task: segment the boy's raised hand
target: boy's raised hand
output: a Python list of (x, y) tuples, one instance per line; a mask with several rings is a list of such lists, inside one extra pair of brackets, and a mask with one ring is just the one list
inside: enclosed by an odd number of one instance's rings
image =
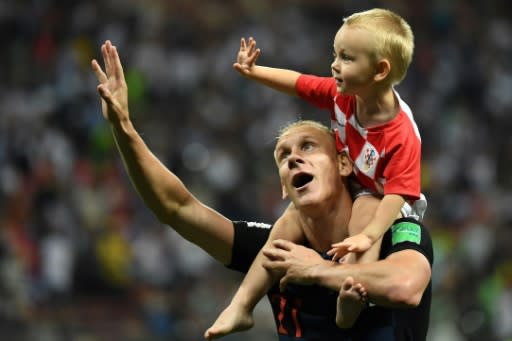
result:
[(104, 118), (113, 123), (116, 123), (128, 120), (129, 116), (128, 111), (128, 91), (121, 62), (116, 48), (108, 39), (101, 47), (105, 68), (104, 72), (98, 62), (94, 58), (91, 63), (92, 67), (99, 82), (97, 89), (102, 99), (102, 110)]
[(332, 261), (337, 261), (342, 258), (346, 255), (351, 252), (359, 253), (364, 252), (370, 248), (373, 244), (370, 238), (364, 234), (362, 233), (346, 238), (341, 242), (332, 244), (332, 249), (327, 252), (327, 255), (332, 257)]
[(252, 72), (252, 68), (256, 63), (257, 59), (261, 53), (260, 49), (256, 47), (256, 41), (251, 37), (250, 37), (247, 44), (245, 38), (241, 38), (240, 49), (237, 56), (237, 61), (232, 65), (236, 70), (243, 75), (248, 75)]

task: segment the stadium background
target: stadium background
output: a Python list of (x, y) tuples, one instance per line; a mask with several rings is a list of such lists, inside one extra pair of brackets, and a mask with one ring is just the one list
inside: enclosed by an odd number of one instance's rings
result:
[[(298, 117), (314, 118), (327, 123), (327, 114), (241, 78), (232, 68), (241, 37), (254, 36), (263, 52), (259, 64), (288, 68), (328, 76), (332, 53), (332, 40), (345, 15), (373, 7), (389, 7), (408, 19), (417, 37), (413, 64), (398, 90), (414, 111), (423, 139), (423, 189), (430, 201), (426, 221), (434, 237), (436, 255), (430, 340), (511, 340), (512, 336), (512, 180), (512, 13), (509, 1), (327, 1), (269, 1), (114, 0), (102, 1), (3, 0), (0, 4), (0, 220), (0, 335), (3, 340), (198, 340), (230, 298), (242, 277), (213, 262), (202, 252), (159, 223), (138, 198), (129, 183), (102, 117), (89, 60), (100, 57), (99, 46), (107, 38), (119, 47), (130, 89), (130, 104), (136, 125), (151, 148), (199, 198), (231, 218), (272, 222), (283, 210), (272, 152), (275, 132), (281, 125)], [(273, 339), (274, 331), (266, 300), (257, 307), (257, 326), (243, 336), (244, 340)], [(225, 340), (238, 340), (237, 334)]]

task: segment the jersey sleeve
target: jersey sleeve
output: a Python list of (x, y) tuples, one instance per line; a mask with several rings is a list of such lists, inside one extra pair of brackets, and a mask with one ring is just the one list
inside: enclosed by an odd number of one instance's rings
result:
[(386, 233), (383, 238), (381, 250), (381, 260), (393, 253), (405, 250), (415, 250), (424, 255), (432, 266), (434, 261), (434, 257), (432, 241), (429, 231), (422, 223), (412, 218), (402, 218), (396, 220), (391, 227)]
[(234, 231), (234, 240), (232, 250), (232, 254), (231, 263), (227, 265), (227, 268), (241, 272), (246, 273), (260, 250), (264, 245), (267, 240), (271, 230), (271, 225), (263, 223), (259, 223), (240, 221), (233, 221)]
[(398, 194), (404, 196), (408, 199), (417, 200), (420, 196), (421, 162), (421, 142), (413, 136), (410, 136), (397, 147), (384, 170), (383, 175), (386, 180), (384, 187), (384, 194)]
[(296, 91), (300, 98), (321, 109), (332, 110), (334, 105), (334, 98), (336, 95), (336, 84), (334, 78), (330, 77), (320, 77), (312, 75), (306, 75), (302, 74), (298, 79), (296, 83)]

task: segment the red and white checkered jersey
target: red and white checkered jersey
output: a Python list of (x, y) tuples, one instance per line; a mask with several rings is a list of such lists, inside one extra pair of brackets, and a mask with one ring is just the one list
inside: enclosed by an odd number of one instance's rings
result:
[(400, 111), (394, 119), (384, 124), (370, 128), (364, 128), (360, 126), (355, 117), (356, 99), (354, 95), (345, 95), (337, 92), (335, 79), (331, 77), (320, 77), (309, 75), (301, 75), (296, 84), (296, 90), (301, 98), (320, 108), (329, 110), (331, 114), (331, 127), (337, 131), (337, 145), (339, 150), (346, 150), (354, 163), (354, 171), (359, 182), (365, 187), (383, 194), (399, 194), (410, 200), (416, 200), (420, 198), (420, 172), (421, 150), (421, 138), (410, 108), (395, 92), (400, 104)]

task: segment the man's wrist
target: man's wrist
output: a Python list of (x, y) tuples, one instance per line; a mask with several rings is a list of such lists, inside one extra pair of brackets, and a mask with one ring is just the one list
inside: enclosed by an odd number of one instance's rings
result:
[[(324, 286), (328, 287), (332, 287), (330, 281), (332, 278), (331, 274), (331, 270), (335, 267), (340, 266), (340, 264), (336, 262), (324, 260), (320, 263), (316, 264), (310, 268), (309, 273), (308, 271), (307, 277), (308, 281), (312, 284)], [(333, 287), (332, 290), (339, 290), (339, 284), (338, 287)]]

